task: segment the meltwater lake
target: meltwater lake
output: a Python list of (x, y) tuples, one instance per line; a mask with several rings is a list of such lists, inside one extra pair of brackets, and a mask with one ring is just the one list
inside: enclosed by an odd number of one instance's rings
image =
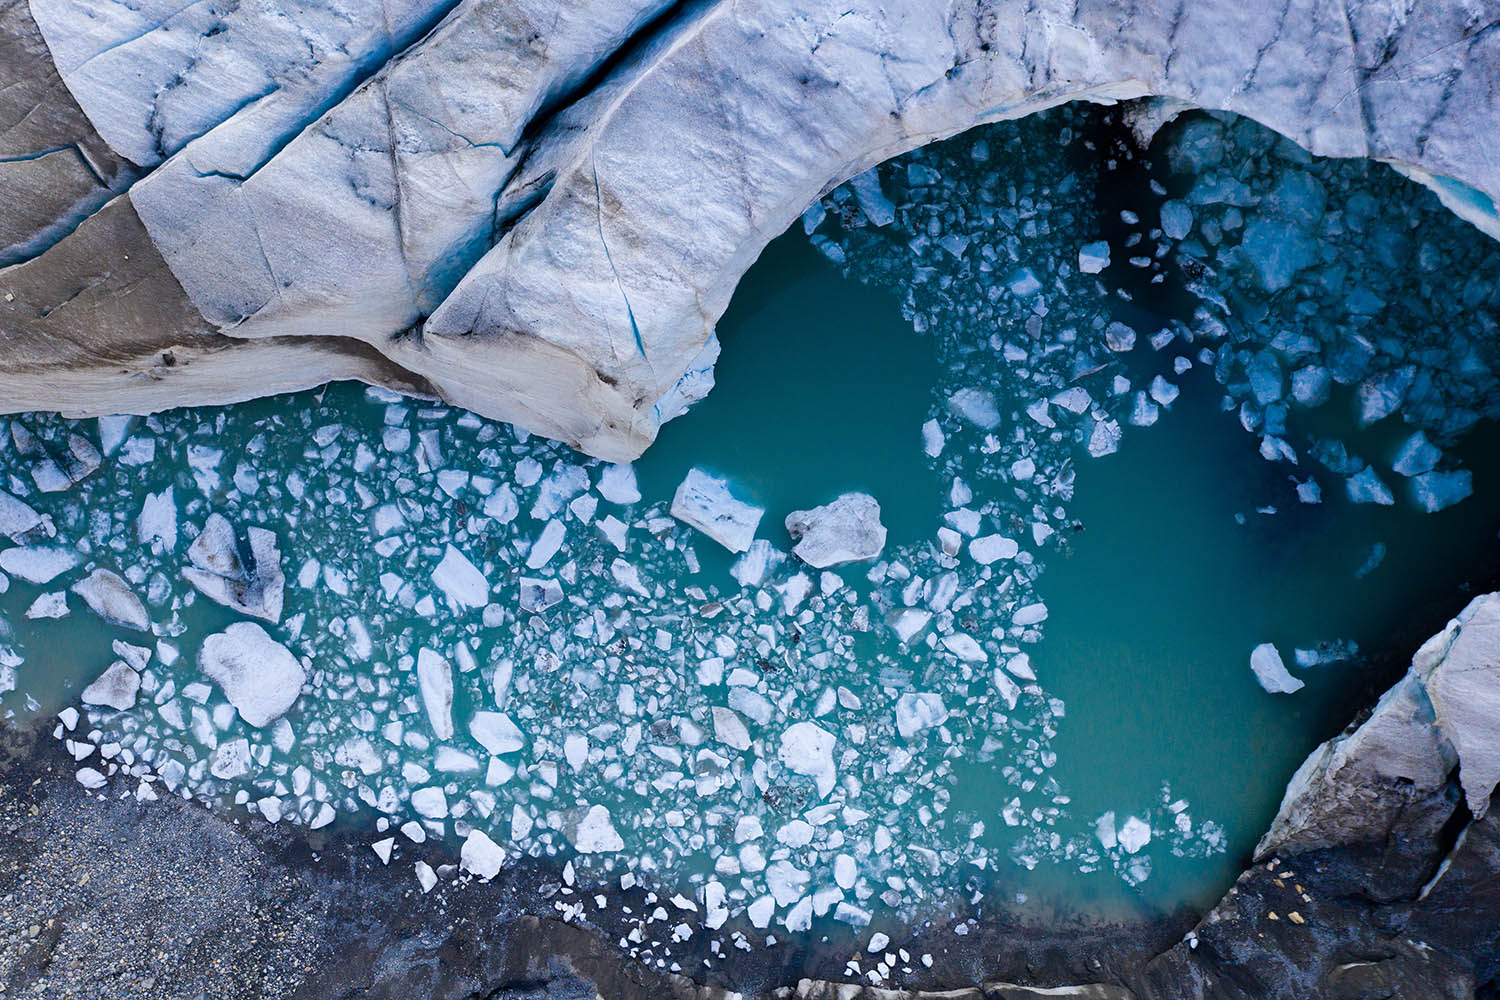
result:
[[(584, 885), (642, 884), (691, 901), (727, 939), (885, 932), (937, 915), (986, 910), (1139, 919), (1212, 903), (1245, 865), (1297, 765), (1403, 671), (1418, 642), (1500, 569), (1500, 290), (1500, 252), (1421, 189), (1378, 163), (1318, 161), (1247, 119), (1192, 113), (1166, 127), (1139, 156), (1107, 110), (1072, 106), (974, 131), (887, 163), (834, 190), (762, 254), (719, 326), (714, 384), (634, 466), (612, 466), (461, 410), (349, 384), (231, 407), (79, 421), (34, 414), (8, 420), (0, 450), (0, 711), (8, 728), (45, 727), (67, 743), (89, 788), (145, 800), (175, 794), (276, 824), (359, 831), (404, 878), (438, 878), (404, 853), (440, 841), (458, 865), (569, 863)], [(785, 518), (855, 492), (874, 498), (887, 536), (878, 556), (818, 569), (794, 554)], [(678, 486), (696, 474), (762, 514), (746, 551), (735, 552), (671, 514)]]

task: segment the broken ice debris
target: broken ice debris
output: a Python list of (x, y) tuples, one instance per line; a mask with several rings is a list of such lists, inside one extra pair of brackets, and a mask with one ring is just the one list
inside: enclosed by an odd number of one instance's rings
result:
[(76, 567), (81, 560), (77, 552), (63, 546), (25, 546), (0, 551), (0, 569), (31, 584), (45, 585), (63, 573)]
[(950, 396), (948, 404), (949, 410), (971, 424), (983, 430), (993, 430), (998, 427), (1001, 421), (1001, 416), (993, 393), (975, 388), (965, 388), (957, 391)]
[(1138, 817), (1130, 816), (1121, 826), (1118, 832), (1117, 839), (1120, 847), (1128, 854), (1134, 854), (1141, 850), (1151, 840), (1151, 830), (1149, 825)]
[(476, 711), (470, 721), (469, 726), (470, 735), (491, 754), (496, 756), (520, 750), (524, 745), (524, 735), (506, 713), (487, 711)]
[(1346, 479), (1346, 491), (1351, 503), (1371, 503), (1386, 506), (1394, 504), (1394, 497), (1390, 490), (1371, 466), (1366, 465), (1360, 472)]
[(83, 704), (110, 707), (120, 712), (134, 707), (140, 686), (140, 675), (124, 662), (116, 661), (93, 682), (84, 689), (80, 697)]
[(873, 559), (879, 556), (886, 542), (887, 531), (880, 521), (880, 506), (874, 498), (865, 493), (846, 493), (828, 504), (808, 510), (794, 511), (786, 517), (785, 526), (792, 539), (797, 542), (792, 552), (804, 562), (819, 569), (853, 562)]
[(245, 614), (275, 623), (281, 619), (284, 596), (284, 577), (280, 563), (280, 554), (275, 532), (252, 526), (246, 533), (248, 549), (241, 545), (230, 522), (220, 514), (211, 514), (187, 552), (192, 565), (183, 570), (183, 576), (211, 600)]
[(1250, 665), (1260, 685), (1269, 693), (1293, 693), (1305, 686), (1304, 682), (1294, 677), (1288, 672), (1280, 655), (1274, 644), (1264, 643), (1255, 647), (1251, 654)]
[(423, 648), (418, 651), (417, 670), (421, 698), (435, 736), (440, 741), (450, 740), (454, 733), (452, 718), (454, 691), (451, 666), (445, 659), (429, 649)]
[(519, 583), (519, 605), (522, 610), (533, 614), (543, 612), (561, 602), (563, 598), (563, 592), (560, 584), (557, 580), (521, 577)]
[(1411, 480), (1413, 494), (1418, 505), (1425, 511), (1430, 513), (1442, 510), (1467, 498), (1472, 492), (1472, 473), (1466, 469), (1445, 472), (1430, 471), (1415, 477)]
[(730, 492), (727, 480), (714, 477), (698, 468), (692, 468), (676, 490), (670, 510), (672, 516), (702, 532), (732, 552), (745, 552), (753, 539), (764, 509), (738, 500)]
[(0, 488), (0, 535), (8, 537), (14, 542), (21, 543), (24, 537), (47, 523), (40, 514), (27, 504)]
[(906, 692), (898, 699), (896, 707), (896, 722), (898, 731), (903, 739), (910, 740), (920, 733), (939, 726), (946, 722), (949, 715), (939, 694), (928, 692)]
[(481, 608), (488, 604), (489, 584), (483, 574), (466, 556), (449, 543), (442, 559), (432, 573), (432, 581), (446, 596), (453, 607)]
[(825, 797), (833, 790), (836, 783), (836, 772), (832, 754), (836, 739), (832, 734), (813, 723), (799, 722), (787, 728), (782, 734), (778, 755), (780, 762), (792, 772), (815, 779), (820, 798)]
[(607, 808), (601, 805), (594, 805), (589, 808), (576, 827), (572, 837), (574, 846), (580, 853), (587, 854), (613, 852), (622, 850), (624, 846), (623, 840), (612, 823), (611, 815)]
[(1107, 241), (1102, 240), (1085, 245), (1081, 248), (1078, 255), (1078, 267), (1081, 272), (1087, 274), (1097, 274), (1110, 264), (1110, 247)]
[(147, 631), (150, 626), (150, 618), (146, 608), (127, 582), (115, 573), (102, 569), (96, 569), (88, 577), (72, 586), (71, 590), (85, 601), (89, 608), (107, 623), (139, 631)]
[(462, 869), (475, 875), (483, 881), (489, 881), (499, 872), (505, 861), (505, 851), (486, 834), (479, 830), (471, 830), (463, 844), (460, 851), (460, 865)]
[(286, 713), (296, 701), (306, 678), (302, 665), (287, 648), (274, 640), (257, 623), (241, 622), (229, 626), (224, 632), (211, 635), (204, 640), (198, 662), (199, 670), (219, 684), (227, 699), (248, 725), (260, 729)]

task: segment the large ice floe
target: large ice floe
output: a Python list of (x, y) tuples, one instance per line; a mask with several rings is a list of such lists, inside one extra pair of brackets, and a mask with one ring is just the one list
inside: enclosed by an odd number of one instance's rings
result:
[[(1075, 472), (1170, 414), (1188, 369), (1211, 369), (1239, 422), (1307, 503), (1327, 492), (1433, 511), (1462, 501), (1469, 485), (1452, 446), (1498, 404), (1493, 246), (1445, 238), (1439, 210), (1376, 165), (1318, 163), (1248, 121), (1194, 115), (1162, 136), (1163, 177), (1105, 244), (1086, 194), (1094, 168), (1072, 168), (1079, 112), (1066, 110), (981, 131), (880, 167), (814, 203), (803, 220), (813, 244), (855, 278), (896, 290), (911, 324), (931, 341), (944, 370), (923, 423), (891, 446), (922, 449), (944, 506), (921, 539), (890, 543), (876, 496), (849, 494), (775, 524), (729, 479), (694, 467), (671, 496), (646, 494), (631, 466), (608, 465), (464, 411), (346, 385), (299, 397), (298, 405), (191, 411), (91, 424), (37, 416), (12, 420), (0, 446), (0, 572), (27, 603), (70, 588), (119, 633), (84, 692), (82, 715), (58, 725), (90, 788), (231, 803), (270, 822), (321, 827), (340, 819), (368, 827), (380, 858), (399, 864), (406, 845), (445, 838), (462, 873), (484, 880), (523, 858), (565, 857), (584, 878), (659, 885), (746, 931), (803, 931), (823, 917), (861, 928), (882, 912), (913, 914), (964, 900), (968, 879), (1002, 867), (1053, 864), (1145, 882), (1155, 858), (1222, 853), (1224, 830), (1169, 791), (1098, 816), (1071, 817), (1052, 742), (1067, 715), (1034, 651), (1050, 621), (1043, 567), (1069, 544)], [(1121, 321), (1119, 268), (1188, 292), (1193, 308), (1160, 328)], [(1347, 405), (1348, 427), (1403, 423), (1399, 450), (1362, 456), (1335, 424), (1299, 426), (1298, 412)], [(0, 634), (0, 692), (48, 654), (13, 621)], [(1004, 792), (980, 807), (955, 805), (955, 787), (982, 769)], [(1289, 690), (1287, 664), (1258, 649), (1252, 659)], [(629, 946), (647, 954), (673, 932), (665, 920)], [(707, 573), (699, 550), (734, 553), (730, 572)], [(1414, 301), (1398, 265), (1433, 275)], [(411, 869), (425, 891), (441, 877), (423, 861)], [(1475, 275), (1437, 289), (1438, 275)]]

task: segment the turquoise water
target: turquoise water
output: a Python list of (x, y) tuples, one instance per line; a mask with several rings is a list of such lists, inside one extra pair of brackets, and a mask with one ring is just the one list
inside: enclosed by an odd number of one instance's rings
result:
[[(1406, 609), (1460, 608), (1464, 584), (1493, 577), (1500, 540), (1496, 315), (1494, 246), (1381, 167), (1310, 162), (1243, 121), (1194, 117), (1166, 131), (1146, 158), (1129, 158), (1105, 112), (1067, 109), (924, 149), (834, 192), (756, 263), (719, 328), (718, 386), (631, 469), (616, 469), (464, 412), (348, 385), (232, 407), (95, 423), (28, 415), (0, 440), (0, 488), (51, 520), (18, 540), (77, 553), (77, 565), (40, 584), (7, 572), (0, 619), (0, 709), (12, 725), (51, 720), (133, 642), (147, 657), (131, 709), (91, 706), (62, 737), (113, 792), (186, 795), (287, 823), (364, 830), (408, 879), (416, 840), (494, 844), (503, 857), (569, 857), (590, 879), (628, 877), (692, 896), (732, 934), (885, 926), (990, 900), (1045, 918), (1058, 909), (1116, 918), (1211, 901), (1243, 865), (1297, 763), (1383, 685), (1414, 645)], [(236, 526), (275, 533), (286, 606), (256, 622), (301, 662), (306, 682), (284, 716), (256, 729), (202, 671), (204, 638), (247, 619), (183, 580), (191, 543), (212, 513)], [(790, 557), (784, 517), (857, 489), (877, 498), (889, 536), (880, 558), (820, 573)], [(693, 467), (724, 477), (737, 498), (764, 507), (751, 554), (742, 559), (669, 515), (673, 491)], [(145, 604), (150, 634), (105, 626), (74, 595), (63, 620), (28, 619), (27, 610), (97, 567), (119, 573)], [(41, 491), (75, 433), (107, 454), (75, 486)], [(1251, 648), (1274, 642), (1303, 689), (1270, 695), (1248, 668)], [(1440, 451), (1425, 494), (1391, 466), (1418, 427)], [(1366, 428), (1359, 415), (1392, 371), (1402, 399)], [(1315, 249), (1295, 260), (1263, 259), (1257, 234), (1274, 224), (1281, 244)], [(1419, 508), (1463, 470), (1472, 494), (1433, 514)], [(1326, 403), (1291, 402), (1314, 368), (1334, 372)], [(1302, 668), (1293, 653), (1323, 644), (1359, 654)], [(1389, 487), (1391, 504), (1352, 502), (1349, 482)]]

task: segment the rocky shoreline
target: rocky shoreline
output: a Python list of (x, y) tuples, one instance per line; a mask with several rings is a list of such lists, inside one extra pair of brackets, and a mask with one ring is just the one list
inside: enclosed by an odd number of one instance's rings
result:
[[(148, 803), (87, 792), (73, 779), (73, 761), (46, 732), (29, 739), (13, 733), (0, 764), (0, 949), (0, 997), (486, 997), (523, 998), (736, 997), (1007, 1000), (1062, 996), (1108, 1000), (1306, 997), (1462, 998), (1492, 996), (1500, 969), (1500, 818), (1491, 813), (1459, 825), (1447, 821), (1456, 792), (1410, 801), (1401, 829), (1443, 839), (1415, 853), (1354, 842), (1261, 859), (1202, 920), (1186, 912), (1141, 925), (1058, 924), (1046, 928), (981, 919), (961, 938), (948, 922), (917, 929), (899, 947), (928, 950), (934, 961), (889, 990), (833, 983), (850, 952), (782, 947), (734, 951), (692, 977), (662, 961), (632, 961), (616, 943), (655, 897), (609, 889), (607, 906), (584, 905), (582, 920), (558, 920), (557, 910), (596, 895), (545, 866), (512, 866), (488, 884), (444, 878), (430, 895), (386, 870), (361, 837), (325, 831), (309, 835), (223, 816), (174, 797)], [(1477, 600), (1468, 646), (1489, 673), (1496, 669), (1493, 598)], [(705, 958), (688, 945), (672, 958), (683, 971)], [(1411, 868), (1416, 856), (1442, 859), (1436, 872)], [(432, 864), (451, 862), (435, 847)]]

